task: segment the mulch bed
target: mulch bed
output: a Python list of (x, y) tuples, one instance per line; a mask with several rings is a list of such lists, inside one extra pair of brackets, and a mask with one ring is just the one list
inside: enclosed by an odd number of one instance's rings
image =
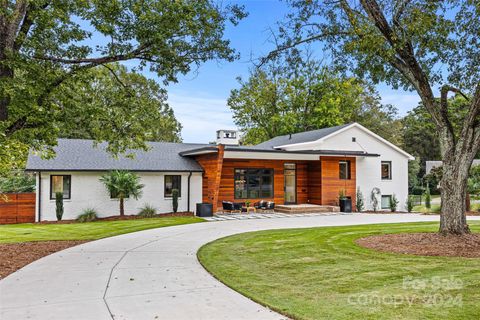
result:
[[(111, 221), (124, 220), (145, 219), (149, 219), (147, 218), (136, 215), (126, 215), (122, 217), (118, 215), (115, 216), (113, 216), (101, 218), (96, 219), (95, 221)], [(193, 216), (195, 215), (191, 212), (176, 212), (178, 213), (173, 213), (157, 214), (148, 218), (153, 218), (174, 217), (184, 217)], [(36, 222), (33, 224), (64, 224), (77, 223), (77, 221), (75, 220), (63, 220), (59, 221), (48, 221)]]
[(87, 242), (83, 240), (81, 241), (52, 241), (30, 242), (6, 244), (0, 244), (0, 279), (1, 279), (32, 262), (53, 253), (73, 246)]
[(376, 235), (358, 239), (354, 242), (360, 246), (384, 252), (388, 252), (428, 256), (466, 257), (469, 258), (480, 258), (480, 234), (471, 234), (459, 236), (451, 235), (443, 236), (437, 233), (402, 233), (398, 234), (390, 234)]

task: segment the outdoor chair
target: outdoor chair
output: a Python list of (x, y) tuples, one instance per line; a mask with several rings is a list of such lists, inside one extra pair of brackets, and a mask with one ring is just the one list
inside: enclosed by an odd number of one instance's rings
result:
[(275, 207), (275, 203), (271, 201), (269, 201), (261, 200), (255, 204), (255, 208), (258, 210), (260, 210), (263, 212), (267, 211), (269, 212), (273, 212)]
[(231, 213), (234, 212), (241, 212), (242, 205), (239, 203), (235, 203), (228, 201), (222, 201), (222, 211)]

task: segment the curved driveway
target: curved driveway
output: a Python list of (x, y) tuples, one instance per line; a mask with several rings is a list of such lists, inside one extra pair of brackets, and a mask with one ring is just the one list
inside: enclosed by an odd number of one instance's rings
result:
[(357, 214), (353, 215), (318, 216), (225, 221), (185, 225), (148, 230), (94, 241), (47, 256), (29, 265), (0, 281), (0, 320), (19, 319), (77, 319), (81, 320), (100, 319), (245, 319), (284, 319), (284, 317), (257, 304), (215, 280), (197, 261), (196, 252), (203, 244), (228, 235), (256, 230), (290, 228), (418, 221), (437, 221), (439, 216), (423, 216), (410, 214), (382, 215)]

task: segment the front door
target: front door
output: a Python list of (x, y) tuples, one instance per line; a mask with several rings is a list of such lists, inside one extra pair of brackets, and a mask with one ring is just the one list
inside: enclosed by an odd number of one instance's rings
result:
[(285, 163), (284, 166), (284, 190), (285, 204), (294, 204), (297, 202), (296, 195), (296, 164), (292, 163)]

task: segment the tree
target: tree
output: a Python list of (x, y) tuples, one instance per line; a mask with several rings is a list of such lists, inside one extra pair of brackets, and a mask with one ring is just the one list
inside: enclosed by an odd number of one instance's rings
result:
[(55, 194), (56, 212), (57, 221), (59, 221), (62, 219), (64, 211), (63, 200), (63, 192), (56, 192)]
[(124, 217), (124, 199), (132, 197), (136, 200), (141, 196), (144, 185), (140, 183), (140, 177), (136, 174), (132, 172), (121, 170), (116, 170), (107, 173), (103, 175), (99, 180), (103, 182), (111, 197), (119, 199), (119, 204), (120, 216)]
[[(21, 144), (39, 151), (54, 146), (62, 124), (62, 116), (70, 112), (62, 108), (70, 105), (57, 101), (61, 91), (68, 89), (72, 82), (87, 80), (93, 69), (108, 67), (108, 63), (132, 60), (137, 62), (136, 70), (146, 69), (156, 74), (165, 84), (177, 81), (177, 75), (187, 73), (204, 62), (212, 59), (232, 61), (237, 55), (224, 37), (225, 25), (229, 22), (235, 24), (246, 15), (241, 7), (233, 5), (221, 8), (217, 2), (207, 0), (187, 1), (154, 0), (136, 1), (93, 1), (63, 0), (55, 1), (33, 0), (3, 0), (0, 11), (0, 146), (13, 148)], [(96, 141), (105, 140), (113, 145), (111, 151), (122, 151), (128, 148), (146, 148), (145, 142), (153, 128), (146, 128), (147, 135), (139, 134), (137, 122), (127, 125), (128, 116), (120, 112), (112, 112), (109, 125), (100, 134), (98, 130), (92, 130)], [(86, 119), (90, 107), (87, 103), (86, 108), (73, 111), (82, 115), (81, 119)], [(94, 113), (89, 120), (101, 122), (105, 119)], [(112, 135), (104, 132), (112, 128), (116, 131)], [(1, 157), (0, 162), (12, 161), (7, 157)], [(82, 96), (79, 92), (70, 92)]]
[(362, 212), (364, 209), (364, 199), (363, 194), (360, 189), (360, 187), (357, 188), (356, 197), (356, 206), (357, 212)]
[[(462, 234), (470, 232), (466, 219), (465, 206), (468, 173), (473, 160), (480, 148), (480, 85), (478, 81), (480, 74), (480, 62), (478, 58), (480, 51), (479, 25), (480, 5), (477, 1), (393, 1), (367, 0), (311, 1), (291, 0), (290, 4), (295, 9), (286, 25), (282, 26), (284, 43), (265, 58), (270, 58), (280, 51), (302, 44), (321, 40), (333, 54), (334, 63), (344, 66), (360, 77), (368, 77), (375, 83), (384, 82), (396, 88), (402, 87), (417, 92), (425, 108), (431, 116), (440, 141), (441, 155), (444, 165), (444, 174), (441, 183), (442, 207), (439, 232), (443, 234)], [(454, 128), (454, 122), (448, 112), (450, 93), (463, 96), (468, 102), (468, 106), (464, 109), (461, 127), (457, 133)], [(435, 95), (436, 88), (440, 94)]]
[(227, 103), (233, 112), (233, 117), (236, 124), (244, 133), (243, 144), (257, 144), (277, 136), (318, 129), (356, 121), (388, 139), (398, 141), (394, 136), (400, 137), (398, 127), (394, 124), (397, 110), (390, 106), (384, 106), (380, 104), (378, 96), (368, 84), (352, 77), (344, 76), (332, 69), (322, 66), (320, 62), (313, 60), (307, 56), (301, 56), (292, 60), (290, 53), (286, 58), (278, 58), (251, 72), (249, 79), (245, 81), (239, 78), (240, 88), (232, 90)]

